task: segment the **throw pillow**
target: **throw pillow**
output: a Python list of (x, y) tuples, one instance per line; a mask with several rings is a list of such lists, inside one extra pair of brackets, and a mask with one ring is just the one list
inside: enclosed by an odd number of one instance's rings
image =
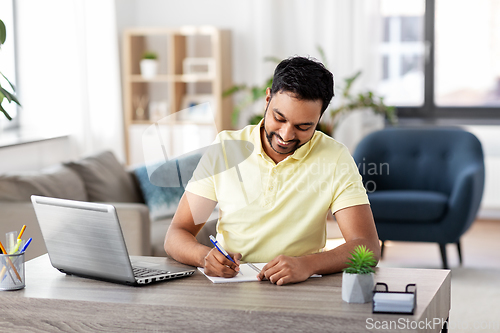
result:
[(31, 201), (31, 195), (38, 195), (72, 200), (87, 201), (87, 194), (82, 179), (72, 170), (62, 165), (56, 165), (36, 172), (0, 175), (0, 201)]
[(70, 168), (78, 173), (83, 180), (88, 194), (89, 201), (98, 202), (141, 202), (141, 199), (135, 188), (132, 177), (118, 161), (113, 153), (109, 151), (107, 151), (88, 157), (76, 162), (70, 162), (66, 164)]
[(139, 183), (145, 201), (150, 211), (151, 220), (156, 220), (173, 216), (176, 210), (185, 188), (195, 169), (201, 157), (201, 154), (194, 154), (186, 156), (149, 166), (151, 176), (148, 173), (148, 167), (144, 166), (135, 169), (134, 172)]

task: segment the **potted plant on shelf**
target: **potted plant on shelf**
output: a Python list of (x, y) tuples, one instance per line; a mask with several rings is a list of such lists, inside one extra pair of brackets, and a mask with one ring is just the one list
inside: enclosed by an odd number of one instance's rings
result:
[(151, 51), (146, 51), (143, 55), (142, 59), (140, 63), (141, 74), (144, 79), (150, 79), (154, 78), (157, 74), (158, 63), (157, 59), (158, 57), (156, 53)]
[(350, 261), (346, 263), (349, 267), (343, 269), (342, 286), (342, 299), (349, 303), (365, 303), (370, 301), (372, 297), (372, 292), (374, 285), (374, 272), (373, 267), (376, 263), (373, 252), (369, 250), (363, 245), (358, 245), (351, 254)]
[[(15, 93), (15, 89), (14, 85), (10, 82), (4, 74), (0, 72), (1, 77), (8, 83), (12, 90), (12, 93), (7, 90), (2, 86), (0, 81), (0, 112), (2, 112), (8, 120), (13, 120), (9, 114), (2, 105), (5, 98), (9, 103), (14, 102), (20, 106), (22, 106), (14, 94)], [(0, 46), (5, 43), (6, 37), (6, 29), (5, 25), (1, 19), (0, 22)]]

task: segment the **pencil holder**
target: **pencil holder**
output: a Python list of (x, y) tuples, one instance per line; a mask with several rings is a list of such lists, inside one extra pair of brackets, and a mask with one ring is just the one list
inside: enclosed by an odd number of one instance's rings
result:
[(21, 289), (25, 287), (25, 272), (24, 268), (25, 264), (24, 256), (24, 252), (16, 254), (0, 254), (0, 290), (16, 290)]

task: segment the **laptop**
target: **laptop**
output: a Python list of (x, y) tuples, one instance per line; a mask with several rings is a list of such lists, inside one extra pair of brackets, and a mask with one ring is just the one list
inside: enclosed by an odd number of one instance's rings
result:
[(129, 257), (116, 211), (114, 206), (108, 204), (92, 203), (31, 195), (31, 198), (51, 263), (54, 267), (63, 273), (101, 280), (132, 285), (142, 285), (154, 282), (193, 275), (195, 271), (195, 267), (184, 265), (179, 263), (167, 264), (167, 260), (159, 265), (157, 261), (148, 261), (146, 257)]

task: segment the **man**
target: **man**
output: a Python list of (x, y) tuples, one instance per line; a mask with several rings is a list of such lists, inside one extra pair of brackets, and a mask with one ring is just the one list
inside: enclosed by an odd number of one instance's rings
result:
[[(258, 277), (279, 285), (304, 281), (313, 274), (327, 274), (341, 271), (346, 266), (347, 258), (357, 245), (364, 245), (373, 251), (377, 260), (380, 255), (379, 241), (368, 200), (358, 170), (346, 147), (324, 134), (314, 129), (333, 97), (333, 75), (320, 63), (309, 58), (293, 57), (280, 62), (275, 71), (272, 87), (267, 89), (264, 119), (256, 126), (248, 126), (239, 131), (222, 131), (215, 142), (223, 145), (223, 158), (204, 156), (187, 187), (166, 236), (165, 251), (177, 261), (204, 268), (206, 273), (212, 276), (233, 277), (238, 273), (240, 260), (248, 262), (267, 262)], [(218, 202), (220, 214), (217, 227), (217, 239), (236, 262), (230, 261), (216, 249), (201, 245), (195, 237)], [(326, 218), (329, 208), (335, 216), (346, 243), (329, 251), (322, 252), (326, 239)], [(230, 141), (249, 142), (250, 156), (234, 167), (228, 166), (228, 159), (233, 155), (246, 156), (244, 152), (228, 151)], [(222, 173), (215, 164), (225, 164), (228, 169)]]

